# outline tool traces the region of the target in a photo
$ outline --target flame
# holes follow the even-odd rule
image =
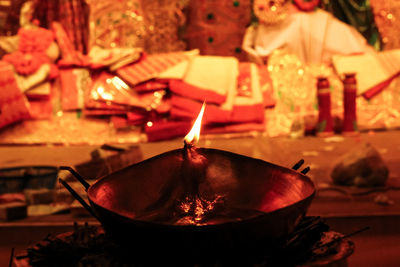
[[[201,127],[201,123],[205,108],[205,102],[204,102],[201,109],[199,114],[192,128],[188,134],[186,135],[184,139],[186,143],[195,143],[199,140]]]

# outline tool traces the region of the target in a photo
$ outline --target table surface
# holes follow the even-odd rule
[[[271,138],[261,135],[234,138],[228,139],[217,136],[204,136],[197,146],[221,149],[261,159],[290,168],[302,157],[305,161],[304,167],[309,165],[312,169],[308,174],[315,184],[317,189],[325,186],[331,182],[330,175],[334,162],[340,155],[363,143],[369,143],[377,149],[390,170],[390,177],[387,183],[395,186],[391,188],[378,188],[368,194],[367,189],[341,188],[342,192],[327,190],[318,190],[309,210],[308,215],[325,217],[333,229],[346,234],[370,225],[371,230],[353,237],[356,247],[355,254],[349,258],[349,266],[377,266],[378,262],[384,264],[378,266],[399,266],[400,260],[400,230],[398,226],[400,222],[400,190],[396,189],[400,175],[400,130],[387,131],[362,133],[355,137],[344,137],[339,135],[328,138],[316,137],[311,136],[297,139],[293,139],[286,137],[277,137]],[[10,167],[32,165],[64,165],[73,166],[91,159],[90,153],[98,146],[0,146],[0,167]],[[0,235],[9,234],[9,239],[19,243],[15,246],[25,247],[28,243],[25,237],[30,236],[29,241],[38,240],[46,233],[55,232],[61,232],[72,228],[72,222],[77,221],[81,223],[87,221],[91,224],[99,224],[92,218],[75,218],[67,214],[38,217],[32,217],[21,220],[0,223]],[[145,159],[182,146],[182,139],[168,141],[138,144],[144,160]],[[10,250],[7,238],[1,238],[0,243],[0,262],[6,261]],[[379,205],[374,201],[378,194],[383,194],[393,201],[393,205]],[[359,196],[352,195],[361,192],[366,194]]]
[[[400,192],[399,188],[400,180],[400,130],[362,133],[358,136],[352,137],[345,137],[338,135],[327,138],[313,136],[295,139],[284,137],[277,137],[271,138],[261,135],[228,139],[217,136],[206,136],[199,142],[198,146],[225,150],[244,155],[265,160],[282,166],[290,168],[300,159],[305,159],[304,167],[309,165],[311,169],[308,175],[314,182],[317,188],[317,194],[309,210],[310,215],[318,215],[326,217],[344,216],[387,215],[400,215]],[[389,187],[371,189],[340,187],[341,190],[331,190],[321,189],[326,187],[331,188],[331,180],[330,175],[336,159],[353,148],[364,143],[369,143],[379,151],[390,172],[388,183]],[[0,146],[0,168],[8,167],[38,165],[72,166],[91,160],[90,153],[99,146]],[[168,141],[138,144],[143,159],[149,158],[156,155],[182,146],[182,139],[176,139]],[[379,205],[374,200],[378,194],[384,194],[395,204],[391,205]],[[361,195],[353,196],[360,193]]]

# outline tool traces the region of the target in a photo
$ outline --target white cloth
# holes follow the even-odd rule
[[[367,43],[364,37],[352,27],[340,21],[324,10],[318,9],[313,12],[296,12],[289,15],[287,19],[280,23],[275,25],[264,25],[262,24],[248,28],[243,41],[243,48],[252,58],[256,57],[260,58],[268,56],[275,49],[287,46],[289,52],[296,54],[304,63],[315,63],[330,62],[332,56],[337,54],[344,55],[364,53],[372,49]]]
[[[358,95],[363,94],[374,87],[392,78],[400,73],[400,48],[395,50],[389,50],[380,52],[368,53],[362,55],[340,56],[333,56],[333,64],[337,73],[341,76],[347,73],[356,73],[357,85],[357,91]]]
[[[187,71],[183,80],[187,83],[196,87],[213,91],[221,95],[226,95],[226,102],[221,107],[222,109],[231,110],[233,105],[234,98],[236,93],[237,85],[238,67],[239,63],[237,59],[233,57],[205,56],[195,56],[191,61],[188,67]]]
[[[188,57],[188,59],[181,62],[175,65],[160,73],[157,77],[157,78],[164,79],[183,79],[186,72],[191,61],[195,56],[199,55],[200,51],[197,49],[196,49],[184,52]]]

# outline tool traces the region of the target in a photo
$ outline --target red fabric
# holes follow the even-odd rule
[[[145,125],[145,132],[147,135],[149,142],[157,141],[166,140],[179,137],[184,137],[190,130],[193,125],[193,121],[155,121],[151,126]],[[205,134],[235,133],[253,131],[265,131],[265,123],[239,123],[237,124],[217,124],[204,126],[201,133]]]
[[[151,55],[143,56],[139,61],[121,68],[117,70],[117,74],[126,82],[133,86],[156,77],[160,73],[177,64],[183,61],[188,59],[187,55],[181,52],[177,52],[175,53],[170,53]]]
[[[251,67],[251,63],[249,62],[241,62],[238,67],[239,69],[239,74],[237,78],[237,96],[250,97],[252,96],[252,86]]]
[[[168,81],[161,80],[155,79],[150,80],[145,82],[143,82],[134,86],[135,91],[140,92],[146,92],[164,89],[167,89],[168,87]]]
[[[293,0],[294,3],[300,10],[305,11],[313,11],[318,7],[320,0]]]
[[[58,65],[52,64],[50,64],[50,71],[48,75],[48,79],[50,79],[51,80],[56,78],[56,76],[57,78],[59,74],[59,70],[57,66]]]
[[[76,73],[74,73],[74,68],[69,68],[67,69],[61,69],[59,75],[60,73],[61,95],[61,106],[64,111],[71,110],[76,110],[82,107],[78,104],[83,101],[80,99],[79,92],[81,90],[78,83],[79,78],[78,78]]]
[[[14,73],[12,66],[8,63],[4,61],[0,61],[0,128],[22,120],[30,118],[29,108],[29,104],[24,94],[20,90],[15,80]]]
[[[114,128],[118,129],[125,128],[131,126],[137,126],[142,125],[146,122],[148,117],[147,114],[130,112],[126,115],[128,116],[112,116],[111,121],[114,127]]]
[[[51,63],[46,53],[46,51],[49,46],[54,39],[53,33],[50,31],[42,28],[28,29],[21,28],[18,33],[19,39],[19,43],[18,50],[10,54],[5,55],[3,59],[13,65],[17,73],[23,75],[27,75],[32,74],[38,70],[40,66],[47,63]]]
[[[42,64],[49,63],[49,59],[45,53],[30,52],[32,53],[24,53],[20,51],[16,51],[12,53],[4,55],[3,60],[8,62],[13,65],[17,73],[21,74],[22,75],[28,75],[32,74],[37,71]]]
[[[164,97],[161,102],[156,108],[155,111],[156,111],[158,115],[165,115],[169,114],[169,113],[171,109],[171,100],[168,98]]]
[[[187,111],[181,110],[182,109],[172,107],[170,111],[170,116],[172,119],[181,120],[193,120],[194,118],[193,113]],[[203,124],[206,124],[205,120],[203,120]]]
[[[26,96],[29,102],[29,107],[31,118],[32,119],[42,120],[45,119],[51,119],[53,115],[53,96],[54,96],[52,87],[49,82],[49,90],[48,94],[37,94],[33,91],[29,91],[25,93]]]
[[[213,91],[204,89],[188,84],[181,80],[177,80],[173,79],[169,81],[169,87],[172,92],[178,95],[200,101],[205,101],[208,103],[221,104],[225,102],[226,100],[226,95],[221,95]]]
[[[369,100],[370,99],[381,92],[388,86],[389,86],[392,81],[396,78],[400,76],[400,72],[398,72],[398,73],[394,75],[387,80],[375,86],[364,93],[362,95],[365,99]]]
[[[74,49],[84,54],[88,53],[89,24],[89,8],[85,0],[35,0],[35,17],[41,22],[41,26],[49,29],[52,22],[57,21],[63,26],[68,37],[70,39]]]
[[[148,117],[148,113],[142,112],[129,112],[125,115],[127,115],[127,119],[129,122],[134,124],[137,125],[144,123]]]
[[[256,121],[259,122],[263,122],[264,118],[264,111],[263,104],[259,104],[247,105],[234,105],[231,116],[231,122],[252,122]],[[254,97],[252,89],[254,85],[253,86],[253,82],[261,82],[252,80],[251,69],[252,63],[247,62],[243,62],[239,64],[239,74],[237,78],[237,97]]]
[[[149,143],[150,142],[170,139],[178,137],[185,136],[190,130],[192,126],[192,122],[188,121],[155,121],[157,122],[152,122],[152,126],[146,125],[144,129],[147,135]]]
[[[171,118],[190,118],[194,119],[197,117],[203,103],[197,101],[182,97],[174,95],[171,98],[172,109],[171,107]],[[219,107],[208,103],[204,112],[203,121],[204,124],[213,123],[226,123],[230,121],[230,111],[220,109]]]
[[[233,107],[232,111],[224,110],[216,106],[208,103],[204,112],[203,120],[203,124],[224,123],[226,124],[231,123],[256,122],[264,122],[264,109],[262,104],[251,105],[237,106]],[[187,119],[195,119],[201,109],[202,103],[189,99],[178,96],[172,96],[171,99],[172,107],[170,112],[172,118]]]
[[[102,116],[119,115],[125,115],[126,113],[126,111],[119,110],[101,109],[89,109],[85,108],[84,110],[83,108],[83,114],[86,116]]]
[[[258,131],[262,132],[265,131],[265,124],[263,123],[238,123],[236,124],[231,124],[215,125],[207,126],[203,129],[203,133],[208,134],[233,133],[245,132],[252,131]]]
[[[46,119],[51,119],[53,115],[53,107],[51,99],[31,99],[33,100],[29,100],[30,108],[31,119],[35,119],[39,120]]]
[[[58,65],[61,66],[88,66],[89,62],[88,58],[81,53],[75,50],[75,46],[72,43],[64,29],[62,25],[58,22],[53,22],[51,26],[54,33],[59,47],[61,51],[62,58],[59,60]]]
[[[170,113],[172,118],[187,119],[195,119],[197,116],[202,104],[202,100],[206,99],[207,104],[203,118],[203,125],[213,124],[217,123],[222,124],[252,122],[262,123],[264,120],[264,107],[262,103],[257,104],[239,105],[233,105],[232,110],[226,110],[222,109],[217,105],[210,101],[210,98],[215,100],[218,99],[218,104],[224,103],[226,97],[215,93],[215,92],[198,88],[187,84],[181,81],[174,80],[170,82],[170,88],[173,93],[175,93],[171,98],[171,103],[172,107]],[[237,97],[244,99],[253,97],[251,74],[251,63],[239,63],[239,74],[237,78]]]
[[[230,122],[263,122],[264,120],[264,109],[262,104],[256,104],[254,105],[253,105],[234,106],[233,109],[230,120]]]
[[[126,117],[122,116],[112,116],[111,118],[111,122],[114,128],[116,129],[120,129],[125,128],[129,126],[130,126]]]
[[[263,98],[263,104],[264,108],[271,108],[275,107],[276,103],[276,101],[273,94],[273,90],[266,90],[262,92]]]
[[[47,49],[54,39],[54,36],[52,32],[46,29],[42,28],[35,28],[29,29],[21,28],[18,33],[19,39],[19,45],[18,50],[25,53],[38,52],[45,53]]]
[[[202,103],[197,101],[206,99],[207,104],[203,118],[203,125],[218,123],[224,124],[250,122],[264,122],[264,111],[263,104],[234,105],[231,111],[222,109],[218,106],[211,103],[210,99],[213,95],[220,97],[219,101],[223,100],[220,95],[208,90],[204,90],[193,86],[188,85],[180,81],[171,81],[171,91],[179,95],[173,95],[171,99],[172,106],[171,111],[171,117],[175,118],[190,119],[194,119],[196,118],[201,107]],[[251,64],[249,63],[239,63],[239,74],[237,78],[237,97],[245,99],[247,97],[253,97],[252,95]],[[179,90],[174,90],[173,87],[181,89]],[[222,105],[225,101],[217,103]]]
[[[128,106],[113,104],[109,102],[102,101],[98,101],[91,99],[87,99],[89,100],[85,100],[85,108],[88,109],[110,110],[120,111],[124,113],[128,112],[130,109],[130,107]]]
[[[87,46],[88,48],[89,30],[89,9],[87,5],[84,0],[72,0],[74,1],[69,1],[71,10],[73,15],[71,20],[73,24],[66,24],[69,34],[74,36],[73,39],[76,47],[78,51],[80,51],[84,53],[88,52]]]

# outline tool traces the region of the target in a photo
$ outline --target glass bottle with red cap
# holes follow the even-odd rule
[[[318,107],[319,111],[317,129],[317,134],[321,136],[326,136],[333,135],[333,121],[331,113],[331,101],[330,84],[327,78],[323,76],[317,77],[317,87]]]
[[[356,110],[356,104],[357,88],[356,73],[346,73],[343,82],[344,89],[343,94],[343,101],[344,115],[342,133],[346,135],[352,135],[358,133],[357,121]]]

